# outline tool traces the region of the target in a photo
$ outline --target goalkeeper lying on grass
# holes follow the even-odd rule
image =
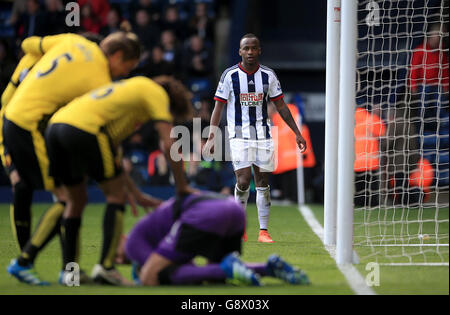
[[[241,240],[245,226],[245,213],[243,209],[233,198],[211,193],[194,194],[184,197],[173,198],[164,203],[153,212],[142,219],[131,231],[125,245],[125,251],[119,249],[118,253],[124,253],[127,258],[117,257],[117,261],[124,261],[128,259],[134,263],[133,278],[138,284],[154,286],[162,284],[185,285],[201,284],[204,282],[227,283],[261,286],[260,277],[269,276],[281,279],[291,284],[310,284],[307,275],[302,271],[289,265],[276,255],[270,256],[267,263],[245,264],[239,259],[238,255],[241,251]],[[202,266],[195,265],[192,261],[197,255],[209,259],[209,264]]]

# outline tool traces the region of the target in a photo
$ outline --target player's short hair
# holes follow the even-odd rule
[[[106,37],[100,44],[100,45],[107,56],[112,55],[118,51],[123,51],[123,61],[136,60],[140,58],[141,50],[140,43],[137,35],[131,32],[122,31],[118,31],[111,34]]]
[[[248,38],[255,39],[258,41],[259,44],[260,42],[259,38],[254,34],[252,33],[248,33],[244,35],[241,39],[239,43],[241,44],[243,40]]]
[[[251,33],[248,33],[244,35],[241,39],[241,40],[247,38],[254,38],[259,40],[259,39],[255,34]]]
[[[165,89],[169,96],[170,100],[170,111],[174,118],[175,122],[183,122],[188,120],[192,118],[193,114],[192,98],[193,96],[191,92],[178,80],[171,76],[163,76],[165,75],[152,78],[155,82],[159,84]]]

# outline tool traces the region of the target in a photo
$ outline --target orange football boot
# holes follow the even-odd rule
[[[258,242],[267,243],[274,243],[274,242],[269,234],[267,230],[260,230],[258,240]]]

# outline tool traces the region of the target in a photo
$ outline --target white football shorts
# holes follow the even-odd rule
[[[251,167],[251,165],[255,165],[259,167],[261,171],[272,172],[275,170],[275,153],[273,139],[255,140],[250,140],[234,138],[230,140],[230,150],[233,167],[235,171],[244,168]]]

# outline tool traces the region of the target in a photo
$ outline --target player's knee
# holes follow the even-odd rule
[[[157,269],[153,268],[149,268],[145,269],[142,269],[139,276],[140,281],[143,285],[150,286],[156,286],[160,284],[159,279],[159,274]]]
[[[237,179],[237,184],[238,188],[242,191],[244,191],[248,189],[250,185],[250,178],[247,178],[243,176],[239,176]]]
[[[9,178],[12,186],[14,187],[21,182],[23,182],[17,170],[13,169],[9,175]]]
[[[82,193],[80,193],[67,200],[66,205],[65,216],[72,217],[77,217],[81,215],[86,205],[87,205],[88,197],[86,192]]]

